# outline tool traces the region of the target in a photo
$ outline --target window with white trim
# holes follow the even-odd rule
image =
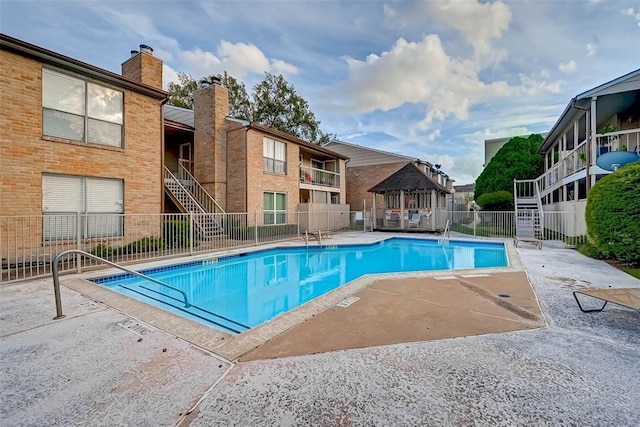
[[[263,140],[263,156],[264,172],[285,175],[286,173],[286,144],[266,137]]]
[[[285,193],[271,192],[263,192],[263,220],[265,225],[286,224],[286,206],[287,202]]]
[[[47,241],[52,240],[76,239],[78,230],[81,238],[111,237],[123,235],[123,210],[124,180],[42,174],[43,240]]]
[[[75,77],[43,68],[42,76],[43,136],[55,137],[90,143],[121,147],[123,143],[123,123],[124,93],[116,90]]]

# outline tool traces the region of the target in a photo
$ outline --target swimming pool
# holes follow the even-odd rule
[[[279,248],[226,256],[147,270],[141,272],[181,290],[182,293],[129,274],[123,274],[92,279],[97,284],[199,322],[233,333],[244,332],[366,274],[501,267],[509,265],[504,243],[452,241],[443,246],[434,240],[403,238],[391,238],[373,244]],[[189,306],[183,303],[185,295]]]

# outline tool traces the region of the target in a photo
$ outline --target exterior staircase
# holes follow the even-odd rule
[[[514,180],[514,198],[516,229],[516,235],[525,235],[521,237],[534,237],[538,239],[544,239],[544,214],[538,180]],[[526,234],[531,234],[531,236],[526,236]]]
[[[224,235],[224,230],[220,223],[222,216],[225,212],[218,204],[183,166],[179,164],[179,170],[175,175],[164,165],[164,184],[165,192],[183,213],[194,213],[194,225],[199,239],[205,240]]]

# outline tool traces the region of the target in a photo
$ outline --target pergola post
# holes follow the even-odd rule
[[[404,190],[401,190],[400,195],[400,219],[401,229],[404,229],[405,227],[404,214]]]

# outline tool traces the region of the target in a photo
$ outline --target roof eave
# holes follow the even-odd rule
[[[122,76],[100,68],[40,47],[9,36],[5,34],[0,34],[0,46],[4,49],[11,51],[16,52],[25,56],[37,59],[45,63],[50,64],[91,77],[137,92],[147,95],[154,98],[163,100],[168,98],[169,94],[162,90],[130,80]]]
[[[260,131],[264,133],[284,139],[309,149],[334,157],[344,160],[348,160],[349,157],[323,147],[323,146],[306,141],[295,136],[279,130],[268,126],[262,125],[256,122],[250,122],[247,126],[248,128]]]

